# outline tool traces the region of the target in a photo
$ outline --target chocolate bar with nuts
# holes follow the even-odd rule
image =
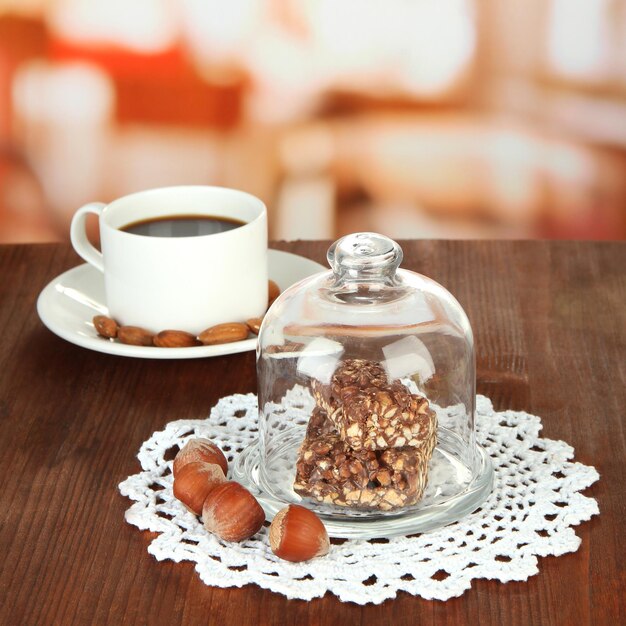
[[[312,380],[312,390],[318,405],[330,415],[338,408],[342,396],[348,397],[353,393],[361,389],[373,387],[382,388],[387,387],[388,379],[384,369],[379,363],[373,361],[361,359],[347,359],[339,364],[332,377],[328,386],[315,379]]]
[[[306,438],[312,440],[328,434],[337,434],[334,424],[329,419],[325,411],[317,406],[313,410],[311,416],[307,425]]]
[[[354,450],[378,450],[390,448],[420,447],[435,436],[437,425],[436,414],[430,408],[426,398],[410,392],[400,381],[388,382],[383,368],[376,362],[355,359],[344,361],[337,369],[328,386],[312,380],[312,391],[318,405],[326,411],[342,439]]]
[[[402,383],[396,381],[387,389],[372,388],[358,391],[344,401],[341,410],[335,412],[331,419],[335,424],[342,439],[354,450],[378,450],[392,448],[402,448],[407,446],[419,448],[435,437],[437,425],[436,415],[424,397],[410,393]]]
[[[296,465],[296,475],[294,489],[298,494],[326,504],[357,508],[391,510],[413,504],[421,498],[427,481],[427,468],[435,443],[434,436],[421,447],[407,447],[382,450],[352,450],[340,436],[332,432],[332,423],[319,409],[312,417],[307,434],[300,448]]]

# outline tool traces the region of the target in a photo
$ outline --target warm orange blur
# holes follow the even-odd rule
[[[331,238],[354,230],[374,230],[396,237],[455,237],[626,239],[626,0],[316,0],[178,0],[0,0],[0,242],[66,239],[71,214],[85,202],[111,199],[139,189],[178,184],[214,184],[241,188],[262,197],[270,209],[271,238]]]

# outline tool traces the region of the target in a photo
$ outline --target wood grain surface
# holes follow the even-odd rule
[[[123,515],[130,502],[116,490],[119,482],[139,469],[136,454],[142,441],[173,419],[203,418],[221,396],[256,390],[254,353],[185,361],[131,359],[97,353],[69,344],[48,331],[38,319],[34,305],[41,289],[58,274],[81,262],[66,244],[0,246],[0,602],[0,625],[52,624],[370,624],[499,624],[626,624],[626,532],[626,439],[626,248],[624,244],[561,242],[486,242],[404,241],[405,267],[425,273],[450,289],[464,306],[473,325],[477,348],[478,390],[490,396],[498,409],[522,409],[542,416],[545,437],[564,440],[576,448],[576,460],[596,466],[602,479],[585,493],[598,499],[601,515],[575,529],[583,541],[577,553],[539,559],[539,574],[524,582],[475,581],[470,591],[448,602],[426,601],[403,593],[379,606],[346,605],[330,595],[310,602],[293,601],[251,585],[238,589],[216,589],[203,585],[190,563],[157,562],[146,550],[152,535],[127,524]],[[326,242],[294,242],[273,245],[324,262]]]

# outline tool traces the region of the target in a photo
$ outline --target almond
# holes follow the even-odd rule
[[[267,346],[266,351],[269,354],[275,354],[297,352],[301,351],[305,346],[305,344],[297,342],[287,342],[282,345],[275,345],[277,344]]]
[[[106,316],[102,315],[98,315],[93,318],[93,323],[96,330],[99,335],[105,338],[115,338],[117,335],[119,326],[115,320]]]
[[[202,345],[194,335],[185,331],[175,330],[165,330],[158,333],[153,339],[154,345],[158,347],[173,348],[189,347]]]
[[[248,327],[246,324],[233,322],[220,324],[209,328],[205,330],[198,335],[198,339],[205,345],[214,345],[239,341],[247,338],[248,334]]]
[[[153,340],[153,333],[145,329],[134,326],[121,326],[118,330],[117,337],[120,342],[125,344],[141,346],[152,346]]]
[[[249,330],[256,335],[258,335],[262,321],[262,318],[251,318],[246,321],[246,324]]]
[[[268,309],[276,298],[280,295],[281,291],[280,288],[276,282],[270,279],[268,282]]]

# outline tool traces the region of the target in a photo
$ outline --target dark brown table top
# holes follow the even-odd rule
[[[344,604],[331,595],[310,602],[293,601],[251,585],[240,589],[216,589],[203,585],[190,563],[158,562],[145,550],[152,536],[124,522],[124,512],[131,502],[118,493],[117,483],[140,468],[135,456],[142,441],[173,419],[204,417],[222,395],[256,390],[254,353],[188,361],[143,360],[100,354],[73,345],[53,335],[40,322],[34,309],[38,293],[51,279],[80,261],[67,244],[0,246],[0,477],[0,625],[160,623],[267,624],[611,624],[626,623],[626,532],[625,419],[626,391],[626,245],[617,243],[404,241],[405,267],[427,274],[451,290],[464,306],[474,327],[477,350],[478,390],[492,398],[497,409],[522,409],[542,416],[545,437],[564,440],[576,448],[576,460],[597,467],[602,478],[585,493],[598,499],[601,515],[575,529],[583,542],[577,553],[539,559],[540,574],[524,582],[476,581],[465,595],[447,602],[427,601],[403,593],[379,606]],[[327,245],[320,242],[292,242],[273,245],[323,262]]]

